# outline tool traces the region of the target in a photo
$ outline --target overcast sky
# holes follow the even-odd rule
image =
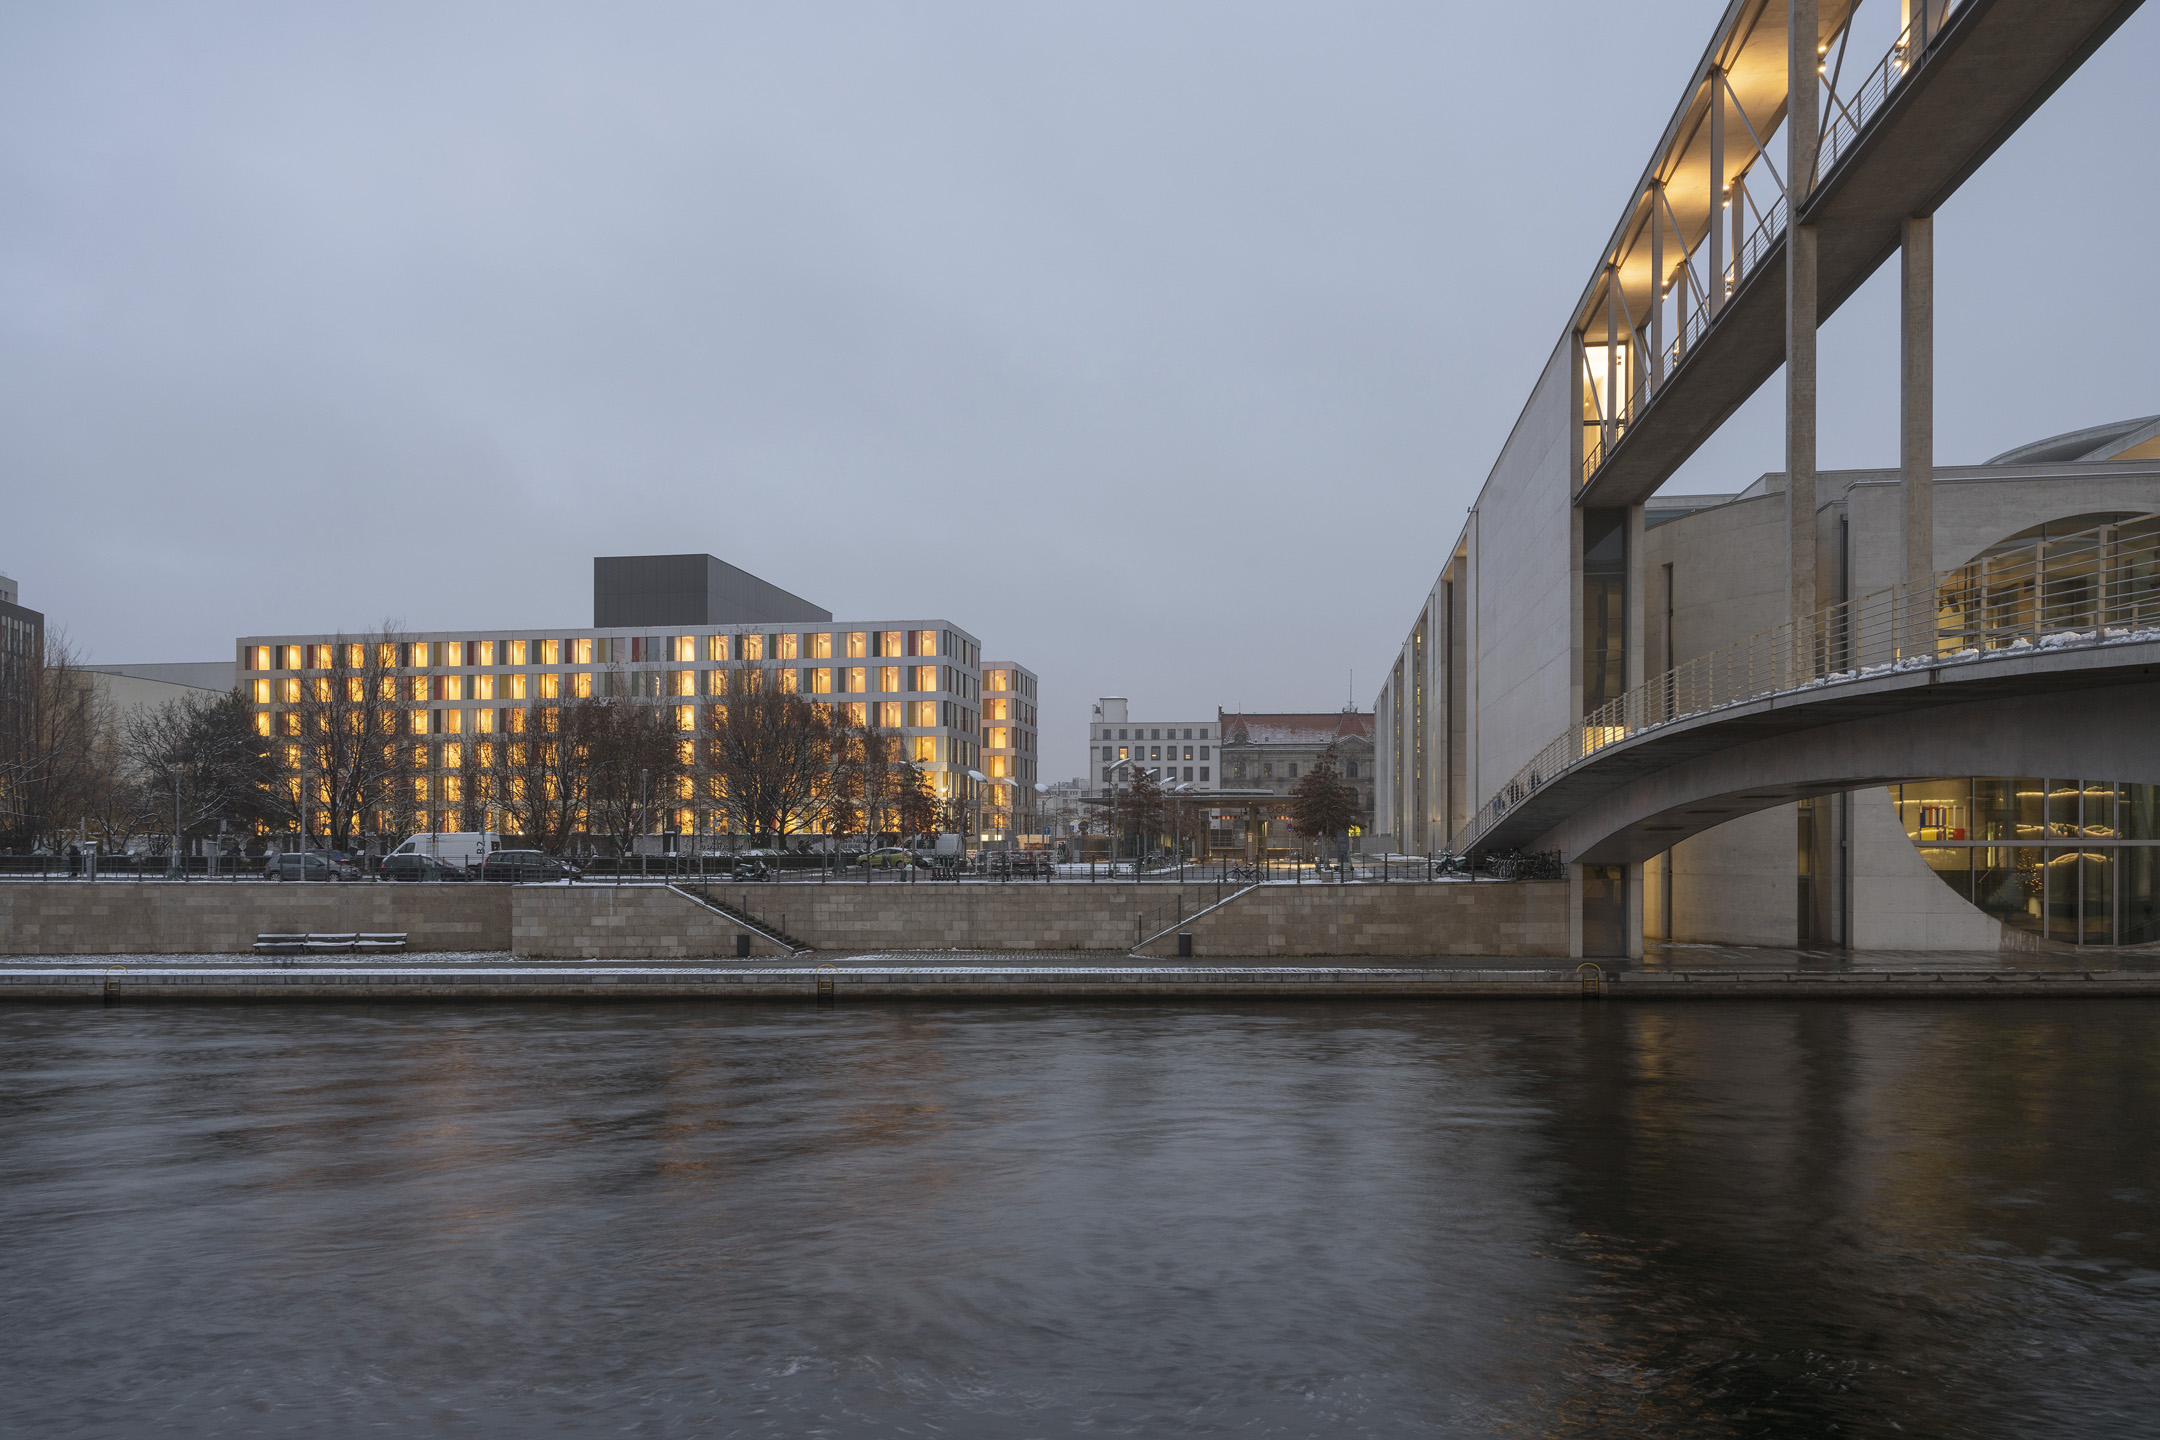
[[[362,628],[390,616],[417,630],[588,625],[592,555],[708,550],[849,617],[947,617],[1041,673],[1046,778],[1079,773],[1087,705],[1110,692],[1157,716],[1367,705],[1721,11],[1715,0],[1445,4],[850,5],[69,3],[0,9],[0,568],[97,663],[229,658],[236,634]],[[1972,463],[2031,438],[2160,408],[2151,263],[2160,226],[2160,7],[2146,7],[1941,212],[1938,225],[1938,458]],[[1895,265],[1835,317],[1822,338],[1824,466],[1895,464]],[[1780,464],[1775,382],[1668,488],[1729,490]]]

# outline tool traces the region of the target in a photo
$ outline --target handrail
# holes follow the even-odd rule
[[[1676,666],[1593,711],[1551,742],[1487,800],[1449,844],[1454,853],[1465,853],[1534,793],[1598,753],[1650,730],[1726,707],[1902,671],[1966,662],[2009,651],[2070,648],[2160,637],[2160,512],[2063,536],[2043,537],[1992,551],[1961,567],[1833,605]]]

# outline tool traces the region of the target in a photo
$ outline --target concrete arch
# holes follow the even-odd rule
[[[1760,702],[1649,733],[1559,777],[1486,839],[1489,846],[1557,850],[1569,861],[1604,864],[1638,862],[1732,818],[1812,796],[1943,775],[2048,775],[2160,784],[2160,641],[1936,669]]]

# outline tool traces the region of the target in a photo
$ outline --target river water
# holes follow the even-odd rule
[[[1109,1006],[17,1006],[0,1015],[0,1434],[83,1435],[1169,1436],[2150,1436],[2160,1429],[2160,1005],[2063,1002]]]

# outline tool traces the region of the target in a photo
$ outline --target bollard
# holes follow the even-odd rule
[[[749,958],[751,953],[751,936],[747,933],[738,932],[735,938],[735,958]]]
[[[1176,954],[1178,958],[1191,958],[1193,954],[1193,935],[1189,932],[1179,932],[1177,936]]]

